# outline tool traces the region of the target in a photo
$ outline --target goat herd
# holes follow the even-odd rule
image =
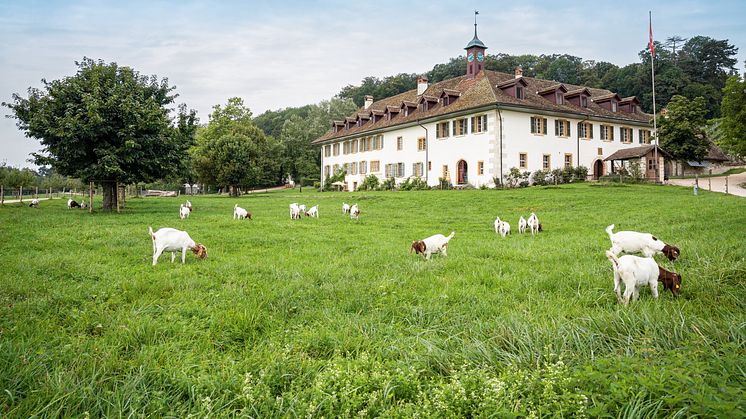
[[[632,231],[613,232],[614,227],[613,223],[605,229],[613,246],[606,252],[606,256],[612,264],[614,275],[614,291],[619,302],[625,305],[639,297],[640,287],[649,286],[654,299],[658,297],[658,282],[662,283],[665,290],[670,290],[674,296],[679,296],[681,287],[682,275],[669,271],[658,265],[652,257],[656,254],[664,254],[670,261],[674,261],[680,256],[680,250],[676,246],[668,245],[651,234]],[[153,247],[153,262],[154,267],[163,252],[170,252],[173,263],[177,252],[181,252],[181,262],[185,263],[186,251],[190,250],[199,258],[207,258],[207,250],[205,246],[192,240],[187,232],[171,228],[162,228],[154,232],[150,226],[149,231]],[[414,252],[429,260],[433,254],[441,254],[447,257],[447,246],[456,233],[452,232],[447,236],[437,234],[411,243],[410,253]],[[522,215],[518,221],[519,233],[524,233],[529,229],[532,235],[544,231],[536,214],[532,212],[526,220]],[[296,203],[289,204],[290,219],[300,219],[302,214],[315,218],[319,217],[318,204],[307,210],[305,205]],[[497,217],[494,223],[495,233],[504,238],[511,233],[510,223]],[[342,203],[342,212],[349,215],[351,219],[358,220],[361,212],[357,204]],[[252,213],[236,204],[233,211],[233,220],[252,219]],[[182,220],[188,218],[193,208],[190,201],[180,205],[179,215]],[[68,208],[86,208],[85,200],[80,204],[70,198],[67,203]],[[28,206],[39,207],[39,200],[34,198]],[[630,255],[618,256],[622,253],[641,253],[644,257]],[[622,295],[621,283],[626,287]]]

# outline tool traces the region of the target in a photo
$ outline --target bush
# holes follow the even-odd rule
[[[387,179],[381,184],[380,190],[396,190],[396,183],[395,178],[391,177]]]
[[[452,184],[449,179],[444,178],[440,177],[439,180],[439,189],[444,190],[449,190],[453,188]]]
[[[343,169],[339,169],[337,173],[327,178],[324,185],[324,191],[331,191],[336,190],[336,187],[332,185],[335,182],[344,182],[346,174],[346,171]]]
[[[409,177],[406,181],[399,185],[399,189],[407,191],[412,190],[425,190],[430,189],[426,182],[419,177]]]
[[[642,182],[644,179],[644,177],[640,162],[639,160],[633,160],[629,162],[629,167],[628,172],[629,176],[637,182]]]
[[[589,170],[587,167],[583,166],[578,166],[574,168],[575,172],[574,173],[575,181],[582,182],[586,181],[588,174]]]
[[[364,191],[366,190],[371,191],[378,190],[380,187],[380,182],[376,175],[368,175],[361,184],[359,184],[357,190]]]
[[[314,181],[313,184],[313,188],[318,190],[319,188],[320,190],[321,185],[320,181]]]
[[[503,186],[501,180],[502,179],[498,176],[494,177],[493,178],[493,182],[495,186],[496,189],[504,187]]]
[[[532,181],[534,185],[539,186],[544,186],[549,184],[551,179],[549,176],[551,172],[541,169],[543,170],[538,170],[533,173],[532,177]]]
[[[508,188],[527,187],[529,183],[530,172],[526,171],[522,172],[517,168],[513,167],[506,176],[505,183]]]

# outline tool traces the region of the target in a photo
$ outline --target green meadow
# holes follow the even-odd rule
[[[67,210],[65,200],[42,201],[39,210],[16,204],[0,207],[0,417],[60,416],[251,417],[415,417],[652,417],[742,417],[746,415],[746,199],[674,187],[581,185],[514,190],[329,193],[286,191],[235,197],[193,197],[194,210],[188,221],[178,219],[179,198],[129,199],[123,214]],[[611,245],[603,228],[613,223],[620,229],[650,232],[681,249],[681,259],[672,263],[659,254],[658,263],[683,275],[682,294],[676,299],[667,291],[654,301],[648,289],[641,290],[640,300],[624,308],[612,293],[612,269],[603,252]],[[194,240],[207,246],[209,257],[199,261],[190,252],[184,265],[164,254],[154,268],[148,226],[185,229]],[[446,258],[436,255],[429,261],[408,252],[412,240],[456,231]],[[289,220],[288,203],[319,204],[320,219]],[[517,234],[517,219],[536,211],[545,231],[535,236]],[[492,224],[497,215],[511,223],[514,234],[504,239],[496,236]],[[357,222],[341,214],[341,203],[358,203],[363,214]],[[253,221],[232,221],[235,202],[253,213]]]

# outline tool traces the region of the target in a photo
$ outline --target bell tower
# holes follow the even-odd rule
[[[467,72],[466,74],[468,78],[475,78],[480,71],[484,69],[485,51],[487,48],[477,35],[477,27],[476,16],[480,13],[475,10],[474,37],[467,45],[465,49],[467,53]]]

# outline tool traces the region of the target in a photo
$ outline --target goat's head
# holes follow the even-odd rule
[[[664,255],[671,261],[675,261],[679,256],[680,255],[680,251],[678,247],[665,244],[662,250],[661,250]]]
[[[207,250],[205,246],[201,244],[196,244],[192,249],[193,252],[198,258],[203,259],[207,258],[208,254],[207,255]]]
[[[413,250],[416,254],[422,254],[424,253],[426,248],[425,243],[421,240],[415,240],[417,241],[413,241],[411,247],[410,252],[411,254]]]
[[[659,275],[658,279],[662,282],[664,286],[664,290],[667,289],[671,291],[674,296],[678,296],[680,292],[682,280],[682,276],[677,273],[668,271],[665,269],[659,266]]]
[[[539,232],[543,232],[543,227],[541,223],[539,223],[538,226],[538,230]]]
[[[252,213],[247,211],[247,213],[246,218],[250,220],[252,220]]]

